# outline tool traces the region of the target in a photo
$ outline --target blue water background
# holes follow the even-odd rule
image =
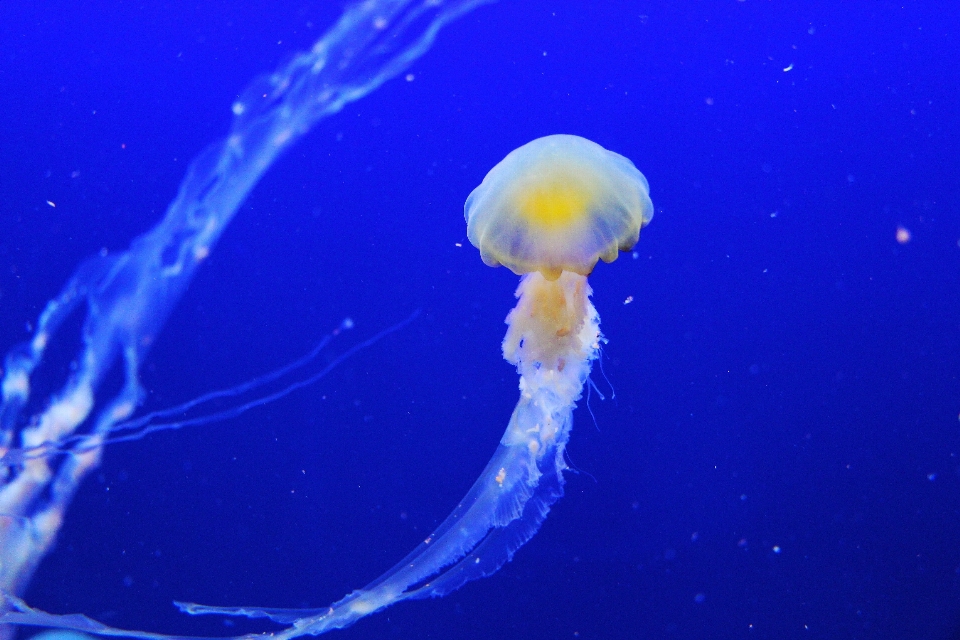
[[[516,374],[498,352],[517,277],[485,266],[466,240],[461,205],[469,192],[507,151],[552,132],[583,135],[632,159],[650,181],[656,216],[635,250],[591,276],[607,344],[595,380],[602,393],[576,412],[567,491],[540,531],[501,572],[441,600],[400,604],[337,635],[350,638],[948,638],[960,625],[960,261],[958,7],[935,2],[556,2],[503,0],[453,23],[409,73],[321,124],[273,167],[243,207],[171,317],[142,371],[149,409],[164,407],[246,379],[294,359],[349,315],[357,326],[331,344],[326,359],[421,308],[420,320],[352,358],[316,386],[239,419],[112,446],[75,499],[56,549],[38,570],[27,599],[48,611],[87,613],[115,625],[211,636],[264,628],[182,616],[169,605],[173,599],[225,605],[324,606],[380,574],[425,537],[454,507],[491,456],[518,395]],[[0,2],[0,348],[13,346],[83,258],[105,248],[118,251],[160,219],[193,155],[228,130],[231,102],[252,78],[312,43],[340,13],[338,2],[145,2]],[[50,352],[53,374],[67,370],[75,339]],[[898,225],[910,231],[909,243],[896,242]]]

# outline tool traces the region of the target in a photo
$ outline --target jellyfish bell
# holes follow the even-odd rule
[[[483,261],[490,266],[504,265],[518,275],[539,271],[548,280],[556,280],[563,270],[589,276],[598,261],[612,262],[620,252],[631,249],[638,240],[640,231],[654,217],[647,180],[629,159],[580,136],[557,134],[536,139],[511,152],[491,170],[466,200],[465,209],[469,241],[480,250]]]

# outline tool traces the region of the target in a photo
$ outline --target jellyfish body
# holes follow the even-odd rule
[[[652,219],[653,210],[647,181],[630,160],[586,139],[571,135],[552,135],[533,140],[510,153],[488,173],[481,184],[467,198],[465,209],[469,240],[481,251],[482,260],[490,266],[504,265],[519,275],[539,270],[548,280],[556,279],[563,270],[589,276],[599,258],[612,263],[620,250],[629,250],[638,241],[640,230]]]

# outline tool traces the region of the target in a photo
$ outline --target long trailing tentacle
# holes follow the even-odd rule
[[[63,462],[55,466],[47,456],[19,457],[0,469],[0,592],[21,593],[36,567],[51,547],[70,501],[83,477],[98,464],[102,447],[112,430],[134,412],[141,395],[137,370],[173,308],[252,188],[277,158],[317,122],[370,93],[428,50],[442,26],[488,0],[363,0],[348,7],[338,22],[308,51],[298,54],[271,74],[256,79],[232,106],[234,117],[229,136],[210,145],[192,161],[177,194],[161,221],[120,253],[94,256],[78,268],[58,297],[48,302],[30,342],[14,348],[6,358],[0,407],[0,458],[14,449],[61,449],[69,439],[69,451]],[[87,306],[81,349],[71,374],[43,412],[25,429],[22,414],[29,402],[31,377],[65,319],[83,304]],[[118,359],[123,359],[125,379],[118,395],[106,401],[97,396],[104,376],[116,366]],[[27,621],[21,616],[0,617],[0,622]]]

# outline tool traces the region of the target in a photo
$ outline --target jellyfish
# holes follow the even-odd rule
[[[599,261],[612,262],[620,252],[631,249],[654,214],[647,181],[630,160],[580,136],[552,135],[532,141],[508,154],[467,198],[465,208],[468,237],[487,265],[504,265],[521,277],[516,305],[507,316],[508,329],[502,344],[503,357],[520,373],[520,397],[496,451],[471,489],[442,524],[396,566],[368,585],[320,611],[212,607],[181,604],[184,611],[265,617],[295,626],[278,637],[293,637],[346,627],[365,616],[403,600],[442,596],[477,578],[492,575],[535,535],[554,502],[562,496],[566,464],[564,452],[571,433],[573,411],[599,352],[602,337],[587,278]]]

